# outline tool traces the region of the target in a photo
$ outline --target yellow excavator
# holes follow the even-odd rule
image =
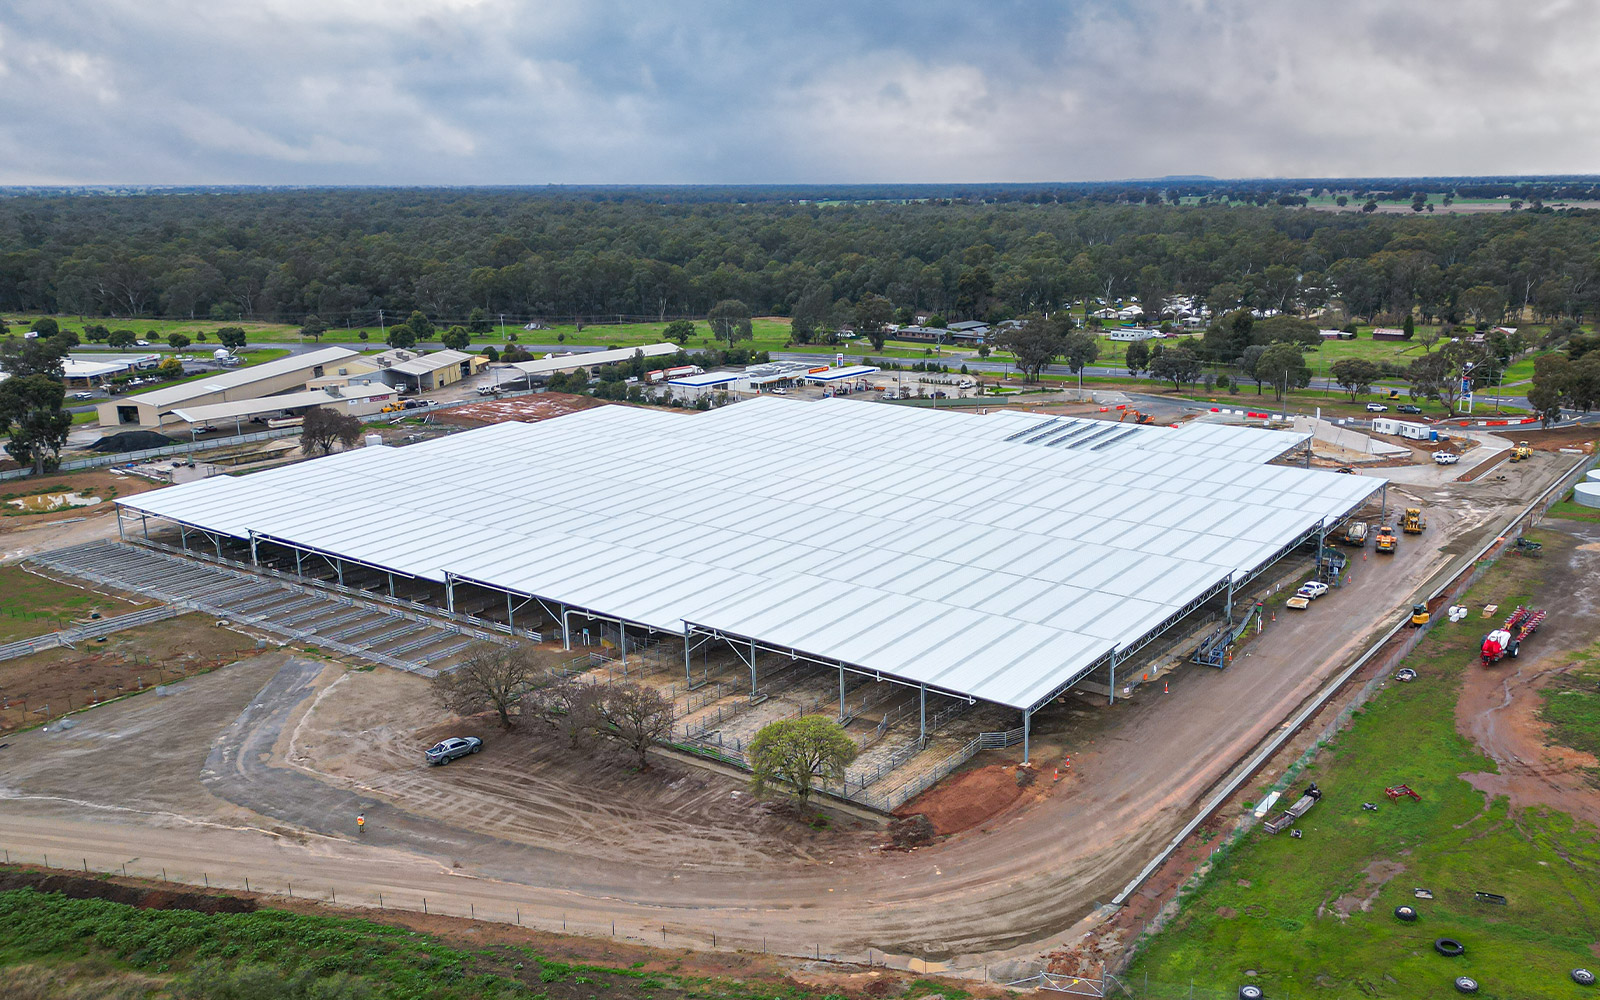
[[[1426,525],[1426,521],[1422,509],[1415,507],[1407,507],[1402,520],[1402,530],[1409,534],[1421,534]]]

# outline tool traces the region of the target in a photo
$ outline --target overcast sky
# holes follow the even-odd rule
[[[986,0],[815,0],[799,3],[548,0],[3,0],[0,12],[0,183],[502,184],[1088,180],[1198,173],[1225,177],[1600,172],[1600,4],[1589,0]]]

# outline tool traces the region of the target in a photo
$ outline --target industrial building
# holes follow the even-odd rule
[[[765,396],[694,416],[609,405],[533,424],[504,423],[404,448],[369,447],[241,478],[221,477],[119,499],[119,528],[143,534],[172,522],[241,558],[311,561],[409,589],[453,611],[468,594],[484,608],[499,602],[507,623],[567,635],[607,622],[627,650],[628,638],[681,641],[686,662],[711,646],[747,661],[754,692],[764,670],[804,662],[838,675],[841,706],[848,677],[902,686],[921,699],[925,732],[929,696],[1014,710],[1024,751],[1032,713],[1086,678],[1102,674],[1114,692],[1118,666],[1202,606],[1231,611],[1235,592],[1286,554],[1322,538],[1384,486],[1384,480],[1267,463],[1306,444],[1304,434],[1199,422],[1173,428],[1004,411],[981,416],[835,399],[801,402]]]
[[[99,423],[104,427],[133,427],[154,429],[175,420],[174,411],[179,408],[260,398],[302,388],[313,380],[329,375],[341,375],[348,362],[361,358],[358,352],[343,347],[328,347],[135,395],[113,398],[97,406]]]
[[[416,392],[426,392],[438,389],[480,372],[489,363],[486,357],[453,350],[443,350],[424,354],[402,350],[393,350],[376,356],[372,360],[379,364],[372,374],[389,386]]]
[[[571,372],[626,361],[638,356],[651,358],[675,355],[683,349],[679,345],[668,343],[659,343],[638,347],[575,353],[548,357],[532,361],[515,363],[513,367],[526,376],[547,376],[560,372]]]
[[[172,414],[175,419],[189,424],[193,432],[209,427],[220,427],[242,432],[249,423],[284,417],[289,418],[303,416],[306,410],[318,406],[354,416],[364,416],[378,413],[398,400],[398,390],[382,384],[365,386],[361,385],[331,386],[252,399],[177,408]]]

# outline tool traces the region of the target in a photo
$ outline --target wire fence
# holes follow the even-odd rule
[[[1372,676],[1319,732],[1306,751],[1299,756],[1269,790],[1282,793],[1294,785],[1328,740],[1345,727],[1359,710],[1386,686],[1393,673],[1438,622],[1436,617],[1427,626],[1410,628],[1408,621],[1398,622],[1341,674],[1232,781],[1224,787],[1112,903],[1118,905],[1208,817],[1247,780],[1360,670],[1381,654],[1382,660]],[[1431,609],[1457,602],[1492,569],[1499,557],[1515,549],[1515,540],[1525,529],[1537,525],[1549,508],[1600,462],[1598,456],[1581,462],[1529,504],[1500,532],[1463,564],[1463,571],[1441,583],[1424,601]],[[1181,911],[1183,899],[1199,889],[1217,860],[1238,845],[1260,820],[1248,812],[1213,849],[1206,860],[1144,928],[1121,957],[1119,968],[1125,968],[1146,942]],[[1156,998],[1188,996],[1181,992],[1152,992],[1129,995]],[[1390,645],[1398,634],[1410,630],[1398,645]],[[1195,991],[1196,998],[1214,994]],[[1220,995],[1235,995],[1225,990]]]

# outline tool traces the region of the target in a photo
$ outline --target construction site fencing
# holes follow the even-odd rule
[[[272,429],[201,441],[176,443],[151,449],[92,456],[62,461],[56,469],[43,475],[62,474],[86,469],[135,464],[153,459],[297,435],[301,432],[298,427]],[[0,482],[34,477],[35,473],[30,467],[0,472]]]
[[[1330,738],[1337,734],[1369,700],[1385,687],[1391,675],[1439,621],[1435,616],[1426,627],[1410,627],[1408,618],[1397,622],[1352,663],[1337,675],[1318,696],[1272,738],[1235,777],[1216,793],[1152,861],[1111,902],[1118,907],[1151,874],[1211,815],[1226,801],[1354,676],[1381,653],[1383,659],[1371,678],[1321,730],[1306,751],[1290,765],[1270,790],[1282,793],[1291,788]],[[1423,602],[1434,608],[1458,601],[1488,573],[1500,556],[1515,549],[1515,538],[1541,520],[1548,509],[1600,462],[1600,455],[1582,461],[1528,505],[1499,533],[1462,564],[1463,571],[1441,583]],[[1235,847],[1259,821],[1248,812],[1210,852],[1206,860],[1152,919],[1146,923],[1120,960],[1124,969],[1152,934],[1158,933],[1181,909],[1183,900],[1200,888],[1217,859]],[[1154,992],[1136,995],[1162,998],[1188,995],[1174,992]],[[1397,635],[1409,629],[1405,639],[1391,646]],[[1213,995],[1196,991],[1196,997]]]

